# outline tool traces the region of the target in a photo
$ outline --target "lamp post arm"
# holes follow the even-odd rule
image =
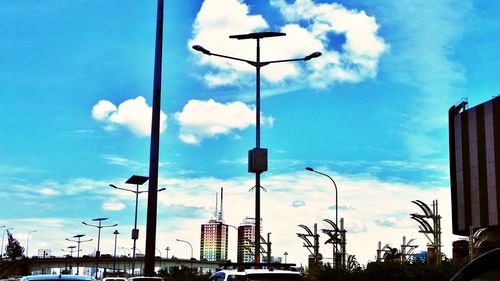
[[[84,222],[81,223],[88,226],[97,227],[95,228],[100,228],[100,226],[99,225],[95,225]]]
[[[263,66],[274,63],[290,62],[297,61],[305,61],[305,59],[303,58],[298,58],[294,59],[288,59],[280,60],[268,61],[262,62],[261,61],[260,66]]]
[[[245,62],[254,66],[255,66],[256,63],[253,61],[248,60],[235,57],[225,55],[214,53],[210,53],[206,55],[220,57],[229,59],[234,60]]]
[[[115,189],[116,189],[122,190],[134,193],[138,193],[137,191],[123,188],[118,187],[112,184],[109,185],[109,186]]]

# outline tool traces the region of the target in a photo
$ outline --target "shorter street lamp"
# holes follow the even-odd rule
[[[193,248],[190,242],[184,240],[178,239],[175,240],[177,241],[186,243],[190,246],[191,252],[191,260],[190,258],[191,262],[191,267],[192,269],[193,254]]]
[[[77,257],[79,260],[80,256],[80,243],[87,242],[89,242],[93,240],[94,239],[85,240],[81,240],[82,237],[86,235],[84,234],[78,234],[80,235],[76,235],[72,237],[77,239],[78,240],[74,240],[67,238],[66,239],[66,240],[72,242],[76,242],[77,244]],[[77,271],[76,275],[80,274],[79,273],[79,265],[77,261]]]
[[[136,241],[139,237],[139,231],[137,228],[137,222],[138,202],[138,198],[139,194],[148,192],[148,190],[139,191],[139,185],[143,185],[147,180],[148,182],[149,177],[143,176],[133,175],[124,183],[136,185],[136,190],[127,189],[118,187],[113,184],[109,184],[109,186],[115,189],[131,192],[135,194],[135,209],[134,224],[134,228],[131,236],[133,240],[132,264],[133,272],[135,272],[135,267],[136,245]],[[166,190],[166,188],[161,188],[156,191],[160,192]]]
[[[107,218],[97,218],[92,220],[93,221],[97,221],[98,223],[97,225],[89,224],[85,222],[82,222],[82,224],[89,226],[98,228],[98,235],[97,248],[95,256],[96,259],[100,257],[100,236],[101,230],[102,228],[111,227],[115,227],[119,224],[109,225],[102,225],[102,221],[109,219]],[[98,263],[96,260],[96,268],[95,277],[97,280],[99,271],[98,268]]]
[[[339,228],[338,223],[338,191],[337,186],[335,182],[332,177],[326,174],[313,169],[314,168],[308,167],[304,168],[308,171],[316,173],[324,176],[329,178],[332,182],[334,186],[335,190],[335,198],[336,202],[335,205],[336,219],[335,224],[337,229]],[[333,251],[334,253],[334,257],[333,261],[336,267],[337,263],[337,248],[335,244],[334,243],[334,247]]]
[[[108,225],[102,225],[102,221],[109,219],[107,218],[94,218],[96,219],[92,219],[92,221],[97,221],[98,223],[97,225],[91,224],[84,222],[81,223],[84,224],[84,225],[98,228],[98,238],[97,245],[96,258],[99,258],[100,256],[100,237],[101,229],[103,228],[110,227],[114,227],[118,226],[118,224]]]
[[[115,274],[116,270],[116,257],[117,241],[117,235],[120,233],[118,232],[120,231],[116,230],[112,233],[115,235],[114,246],[114,250],[113,267],[113,271]]]
[[[67,247],[69,250],[62,249],[60,250],[64,252],[68,252],[70,253],[70,257],[73,257],[73,253],[75,248],[77,247],[75,246],[69,246]]]
[[[33,231],[29,231],[28,234],[26,248],[26,257],[29,258],[29,244],[30,234],[34,232],[37,232],[37,230],[31,230]]]

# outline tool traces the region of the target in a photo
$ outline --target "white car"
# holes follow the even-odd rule
[[[163,281],[163,278],[161,277],[152,277],[140,276],[136,276],[134,277],[130,277],[126,280],[129,281]]]
[[[127,281],[127,278],[123,277],[106,277],[101,280],[103,281]]]
[[[284,270],[260,269],[232,269],[230,270],[223,270],[213,273],[209,279],[209,281],[297,281],[301,280],[301,275],[298,271]]]

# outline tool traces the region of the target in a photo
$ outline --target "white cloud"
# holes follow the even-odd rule
[[[93,118],[99,121],[105,122],[106,126],[103,128],[106,130],[114,130],[118,126],[122,126],[128,129],[136,135],[142,137],[149,136],[151,132],[151,123],[152,109],[146,102],[145,98],[141,96],[136,97],[138,98],[126,100],[117,107],[107,100],[100,100],[92,109],[92,114]],[[162,111],[160,114],[160,132],[163,132],[166,128],[167,115]]]
[[[226,135],[235,130],[243,130],[250,126],[255,124],[255,108],[252,108],[241,102],[233,102],[224,104],[217,102],[211,99],[205,101],[199,100],[190,100],[184,107],[182,111],[175,114],[176,119],[180,125],[180,139],[186,143],[195,144],[199,143],[204,138],[211,138],[220,135]],[[275,120],[271,117],[266,117],[262,116],[261,119],[262,124],[272,125]]]
[[[53,196],[59,194],[54,189],[50,188],[43,188],[39,190],[39,192],[41,195],[48,196]]]
[[[100,100],[92,109],[92,117],[97,120],[104,120],[108,118],[109,118],[110,113],[111,114],[117,110],[116,106],[110,102],[106,100]]]
[[[128,167],[135,170],[144,169],[146,168],[145,164],[135,161],[122,157],[115,155],[104,155],[104,159],[108,161],[109,164],[121,166]]]
[[[323,57],[304,63],[299,62],[274,64],[262,68],[262,76],[265,81],[272,83],[284,82],[299,77],[307,77],[299,81],[302,85],[307,79],[312,87],[324,87],[337,82],[358,82],[376,75],[379,57],[389,48],[377,33],[379,27],[374,17],[368,15],[363,11],[349,10],[339,4],[317,4],[310,0],[298,0],[292,5],[280,0],[271,0],[271,5],[275,6],[287,22],[278,30],[287,34],[285,38],[269,38],[261,42],[261,61],[303,57],[315,51],[323,52]],[[217,0],[205,0],[194,23],[193,37],[189,42],[189,46],[199,44],[213,52],[245,59],[255,60],[255,45],[247,40],[228,39],[229,35],[263,31],[269,26],[261,15],[251,15],[248,6],[239,0],[225,0],[223,5]],[[254,68],[242,62],[199,54],[200,63],[212,65],[215,68],[203,77],[209,86],[252,84]],[[345,41],[340,47],[338,42],[331,42],[332,34],[345,36]]]
[[[125,204],[124,204],[120,202],[104,202],[102,205],[102,209],[106,211],[118,211],[122,210],[126,208]]]

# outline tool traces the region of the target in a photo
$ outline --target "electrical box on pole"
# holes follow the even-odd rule
[[[248,172],[253,173],[260,173],[264,172],[268,170],[268,150],[265,148],[254,148],[248,151]]]

